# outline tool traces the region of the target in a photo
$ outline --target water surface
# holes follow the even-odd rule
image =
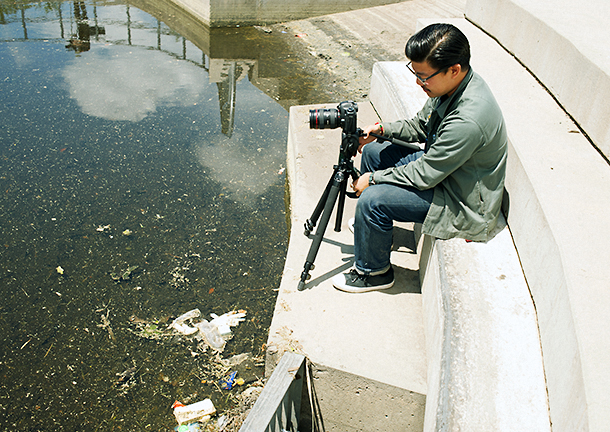
[[[176,426],[170,407],[175,399],[188,403],[210,397],[221,412],[232,405],[231,391],[220,390],[218,359],[242,353],[262,356],[287,248],[284,171],[288,113],[272,93],[261,91],[257,63],[253,59],[215,58],[157,18],[134,7],[114,3],[84,2],[17,3],[0,1],[0,291],[3,299],[0,310],[0,430],[168,430]],[[154,329],[164,329],[174,317],[197,307],[205,317],[241,308],[247,312],[247,320],[236,327],[221,357],[182,338],[155,337]],[[254,361],[245,375],[247,385],[263,375]]]

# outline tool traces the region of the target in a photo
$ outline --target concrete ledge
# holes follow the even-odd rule
[[[464,20],[447,20],[461,28],[471,41],[473,69],[483,76],[492,89],[504,113],[509,135],[509,153],[506,188],[508,192],[508,223],[536,309],[547,385],[550,415],[554,431],[572,431],[605,430],[610,411],[610,372],[606,365],[610,363],[610,345],[606,336],[610,331],[610,323],[605,318],[610,308],[610,294],[604,269],[610,260],[610,234],[603,217],[610,204],[610,171],[608,165],[546,91],[514,58],[483,32]],[[395,112],[386,111],[376,101],[386,99],[386,94],[371,94],[371,100],[382,118],[396,116]],[[372,82],[381,83],[394,73],[378,73],[387,66],[383,62],[375,67]],[[434,22],[421,20],[420,26]],[[380,86],[393,92],[392,86]],[[409,82],[408,78],[400,78],[401,82]],[[404,112],[406,118],[414,113]],[[411,86],[416,86],[411,76]]]
[[[331,2],[319,0],[308,0],[287,2],[283,0],[268,0],[262,1],[256,0],[171,0],[175,3],[199,18],[207,25],[212,28],[217,27],[241,25],[263,25],[347,11],[400,2],[400,0],[336,0]]]
[[[425,333],[428,358],[428,391],[424,431],[453,430],[499,431],[550,431],[545,381],[535,311],[510,234],[504,223],[497,228],[495,237],[486,243],[468,243],[462,239],[438,240],[424,235],[421,251],[425,267],[421,267]]]
[[[309,109],[336,108],[337,104],[323,106],[294,106],[290,109],[287,168],[290,191],[290,242],[272,322],[269,331],[266,367],[267,377],[284,351],[294,351],[307,356],[318,373],[314,374],[315,401],[324,419],[323,424],[326,431],[396,430],[419,432],[422,428],[426,386],[426,372],[427,368],[417,256],[412,227],[395,228],[394,235],[408,241],[396,241],[397,247],[391,253],[396,279],[395,286],[388,290],[357,294],[344,293],[334,288],[330,279],[336,274],[347,270],[353,265],[353,235],[347,228],[348,219],[353,216],[356,200],[346,199],[341,232],[334,232],[335,214],[331,218],[315,261],[315,267],[303,291],[298,291],[297,287],[312,240],[303,235],[303,224],[311,215],[333,172],[333,166],[338,160],[342,129],[309,129]],[[358,124],[370,124],[379,120],[370,103],[359,103]],[[357,155],[355,165],[360,166]]]
[[[610,59],[606,42],[610,39],[610,28],[607,21],[610,16],[610,2],[603,0],[595,0],[584,3],[574,0],[467,0],[466,17],[490,33],[533,72],[583,128],[605,155],[610,159],[610,103]]]
[[[421,296],[417,269],[418,263],[414,244],[392,251],[396,282],[395,287],[387,290],[354,295],[335,290],[330,279],[336,274],[348,270],[353,264],[353,235],[347,228],[348,219],[353,216],[356,200],[346,199],[341,232],[334,232],[336,207],[326,230],[309,280],[303,291],[296,290],[312,240],[302,234],[304,222],[310,217],[333,171],[333,165],[337,163],[342,129],[309,129],[309,109],[331,108],[337,105],[291,107],[288,144],[287,169],[291,200],[291,229],[290,244],[275,310],[269,333],[269,343],[279,354],[286,350],[298,351],[307,356],[312,362],[420,393],[425,395],[426,383],[426,362],[421,311]],[[378,118],[369,103],[360,103],[358,114],[359,123],[366,124],[376,122]],[[268,354],[268,365],[275,365],[276,356]]]

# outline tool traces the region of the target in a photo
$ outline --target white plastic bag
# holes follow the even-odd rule
[[[175,319],[170,325],[169,327],[174,329],[180,333],[186,335],[190,335],[195,333],[199,330],[195,327],[192,327],[185,323],[187,322],[185,321],[200,317],[201,313],[199,309],[194,309],[189,311]]]
[[[231,334],[231,330],[230,327],[235,327],[241,322],[245,320],[246,312],[247,311],[242,310],[238,311],[231,311],[224,314],[220,316],[212,313],[213,320],[209,324],[214,325],[218,328],[219,333],[224,337]]]

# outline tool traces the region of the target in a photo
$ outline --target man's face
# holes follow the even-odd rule
[[[458,64],[448,68],[439,70],[431,67],[427,62],[411,62],[410,67],[415,74],[417,83],[426,93],[430,98],[446,95],[451,95],[458,87],[462,79],[457,79],[461,72],[461,68]]]

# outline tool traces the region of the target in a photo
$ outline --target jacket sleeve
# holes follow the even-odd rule
[[[450,116],[445,119],[442,126],[438,131],[438,135],[428,151],[420,158],[406,165],[374,172],[374,178],[376,183],[389,183],[406,186],[411,186],[421,190],[433,188],[469,160],[484,141],[483,132],[475,122],[456,116]]]
[[[383,123],[384,135],[396,138],[408,142],[425,142],[427,134],[426,131],[426,124],[434,105],[431,103],[436,99],[432,99],[427,101],[423,108],[418,112],[416,116],[411,119],[392,122]]]

